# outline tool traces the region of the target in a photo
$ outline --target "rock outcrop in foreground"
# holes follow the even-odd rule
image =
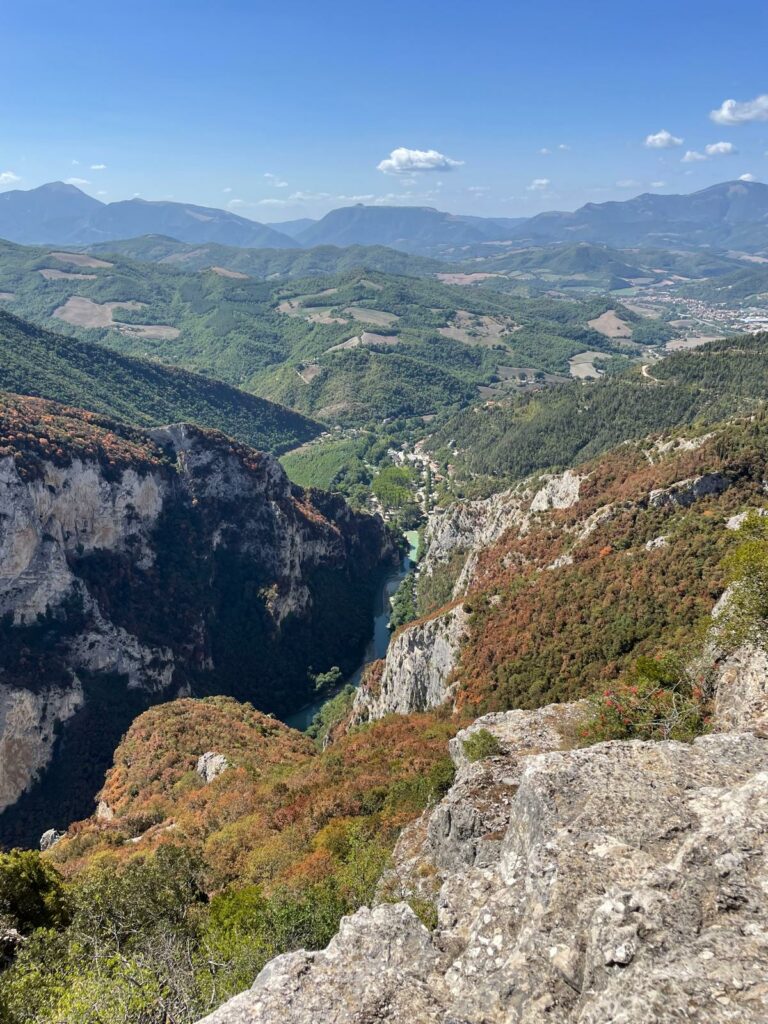
[[[564,705],[533,712],[509,712],[480,718],[470,730],[486,729],[496,735],[502,753],[480,762],[468,763],[461,733],[451,747],[459,774],[448,796],[401,836],[393,870],[382,882],[382,897],[437,894],[437,926],[429,932],[406,902],[384,903],[346,918],[326,951],[288,953],[267,964],[252,987],[207,1018],[204,1024],[374,1024],[567,1024],[669,1024],[686,1021],[710,1024],[762,1024],[768,1017],[768,740],[753,732],[712,734],[689,745],[673,742],[610,742],[583,749],[565,749],[581,710],[579,705]]]

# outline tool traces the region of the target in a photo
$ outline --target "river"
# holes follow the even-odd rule
[[[389,622],[391,611],[390,600],[415,562],[418,548],[418,531],[409,531],[404,534],[409,544],[409,552],[402,560],[399,566],[391,571],[383,578],[375,599],[373,631],[359,666],[343,685],[351,684],[356,687],[360,685],[364,669],[369,664],[384,657],[388,648],[390,637]],[[327,693],[310,704],[284,719],[285,723],[293,728],[304,731],[310,726],[315,716],[326,702],[339,692],[337,689],[334,693]]]

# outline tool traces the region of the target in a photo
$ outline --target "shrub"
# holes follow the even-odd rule
[[[582,739],[586,745],[607,740],[626,739],[691,741],[705,730],[709,713],[710,692],[703,676],[694,680],[673,657],[658,659],[639,658],[634,670],[614,685],[590,697],[591,710],[586,724],[582,731]]]
[[[739,534],[740,542],[725,561],[726,572],[731,587],[721,612],[715,620],[714,625],[718,642],[726,649],[733,649],[746,642],[764,646],[768,640],[768,519],[753,511],[747,517],[740,527]]]
[[[63,883],[61,877],[55,869],[44,861],[36,851],[16,849],[0,856],[0,918],[6,919],[11,925],[26,934],[37,928],[57,928],[64,925],[68,916]]]
[[[438,912],[434,901],[422,897],[412,896],[407,901],[410,907],[426,928],[430,931],[434,931],[438,924]]]
[[[482,728],[470,734],[470,735],[462,744],[464,752],[469,761],[472,762],[499,755],[502,749],[498,739],[488,729]]]

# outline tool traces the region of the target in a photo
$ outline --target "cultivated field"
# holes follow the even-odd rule
[[[348,315],[359,322],[368,323],[378,326],[389,326],[397,321],[400,318],[395,314],[389,313],[384,311],[353,306],[349,306],[344,309],[344,313]]]
[[[452,319],[452,323],[448,326],[439,328],[439,333],[445,337],[471,345],[480,345],[491,346],[499,342],[504,335],[509,334],[519,328],[511,319],[502,320],[486,315],[476,315],[464,310],[457,310]]]
[[[242,280],[247,280],[249,275],[237,271],[218,266],[213,266],[209,268],[211,272],[221,277]]]
[[[77,267],[81,267],[97,269],[102,268],[112,268],[114,264],[85,254],[60,251],[49,252],[50,256],[64,263],[68,263]]]
[[[628,339],[632,337],[632,331],[631,326],[621,319],[620,319],[615,310],[608,310],[600,316],[592,320],[588,321],[588,326],[608,338],[617,339]]]
[[[594,366],[594,359],[606,359],[606,353],[595,351],[586,351],[576,355],[569,359],[569,366],[571,375],[575,378],[580,379],[597,379],[603,373]]]
[[[61,306],[54,310],[52,316],[75,326],[88,329],[111,328],[121,332],[159,340],[170,340],[179,336],[180,332],[177,328],[166,325],[145,325],[121,323],[114,320],[114,311],[120,308],[135,311],[145,308],[145,304],[131,300],[106,302],[101,304],[81,296],[72,296]]]
[[[40,275],[47,280],[93,280],[98,278],[96,274],[69,272],[51,268],[45,268],[39,270]]]

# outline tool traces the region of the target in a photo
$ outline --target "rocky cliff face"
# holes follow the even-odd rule
[[[569,470],[559,475],[544,475],[486,499],[460,503],[434,513],[430,518],[425,535],[426,554],[418,570],[429,577],[458,552],[463,563],[453,588],[453,599],[457,603],[470,586],[480,553],[511,531],[523,535],[552,510],[569,508],[577,502],[583,477]],[[457,604],[424,622],[404,628],[390,645],[383,663],[369,671],[355,697],[351,725],[378,719],[390,713],[404,714],[436,707],[450,700],[455,691],[452,678],[467,631],[467,613]]]
[[[370,625],[370,574],[393,551],[381,521],[353,514],[338,498],[294,488],[275,459],[232,443],[222,436],[179,425],[143,434],[96,417],[37,400],[4,398],[0,405],[0,812],[0,841],[32,841],[48,825],[63,824],[87,812],[113,748],[133,716],[152,703],[187,693],[226,692],[278,713],[299,705],[310,695],[309,664],[318,672],[335,664],[351,669]]]
[[[401,836],[393,869],[382,883],[382,898],[436,900],[436,924],[428,930],[406,902],[384,903],[346,918],[326,951],[286,953],[268,964],[250,989],[206,1018],[206,1024],[308,1024],[315,1021],[468,1024],[606,1024],[663,1024],[686,1020],[720,1024],[758,1024],[768,1018],[768,995],[764,967],[768,953],[768,743],[746,714],[740,725],[747,731],[712,734],[689,745],[671,742],[611,742],[584,749],[565,749],[580,705],[565,705],[485,716],[470,727],[495,733],[501,749],[496,756],[470,764],[459,733],[451,748],[459,774],[446,798]],[[721,674],[720,701],[739,706],[742,676]]]
[[[461,606],[457,605],[446,613],[422,624],[406,628],[391,642],[383,663],[369,670],[355,695],[351,724],[379,719],[390,713],[405,714],[438,706],[450,699],[453,690],[450,681],[465,630],[466,614]]]
[[[449,701],[457,708],[535,707],[555,699],[568,700],[588,692],[601,680],[612,678],[640,654],[649,653],[711,610],[722,574],[719,564],[729,533],[747,508],[761,507],[764,493],[764,450],[734,425],[707,436],[625,445],[573,471],[536,477],[485,500],[464,502],[432,514],[426,533],[427,554],[420,565],[417,593],[438,594],[442,607],[430,612],[422,606],[420,622],[405,628],[390,646],[384,665],[372,670],[356,698],[353,722],[375,719],[393,711],[424,710]],[[569,610],[573,601],[583,609],[581,622]]]

